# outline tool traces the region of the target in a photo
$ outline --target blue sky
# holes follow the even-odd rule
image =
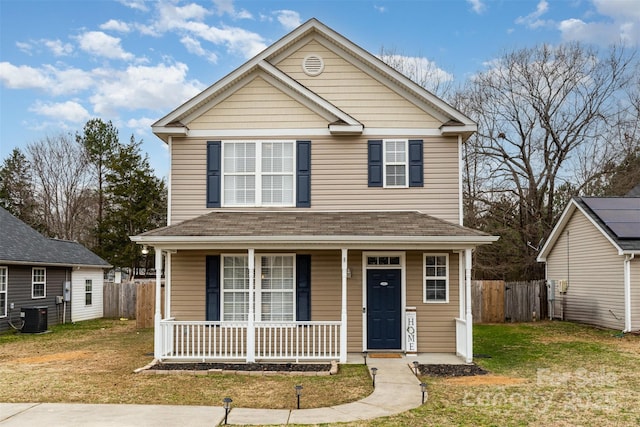
[[[636,48],[640,43],[640,0],[358,0],[288,1],[254,0],[166,0],[154,1],[132,0],[109,1],[105,0],[0,0],[0,161],[5,159],[15,146],[22,148],[47,136],[80,131],[87,120],[94,117],[112,121],[119,130],[121,139],[127,142],[131,134],[144,141],[143,150],[150,155],[151,163],[159,177],[168,173],[168,156],[164,144],[150,132],[150,124],[225,75],[308,19],[316,18],[370,52],[377,54],[383,46],[413,57],[421,57],[431,62],[456,84],[489,66],[491,60],[505,51],[542,43],[557,44],[566,41],[579,41],[602,46],[621,41]]]

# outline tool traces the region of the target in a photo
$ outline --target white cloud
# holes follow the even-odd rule
[[[280,10],[274,12],[276,18],[279,22],[285,29],[289,31],[294,29],[301,25],[301,19],[299,13],[294,11],[288,10]]]
[[[213,3],[216,9],[216,13],[219,17],[226,14],[230,16],[235,19],[254,19],[251,13],[245,9],[242,9],[239,11],[236,10],[232,0],[212,0]]]
[[[77,40],[81,49],[90,54],[111,59],[132,60],[134,55],[124,50],[120,45],[121,39],[119,38],[108,35],[100,31],[89,31],[77,36]]]
[[[621,42],[628,45],[636,46],[640,45],[640,8],[637,0],[592,0],[602,20],[595,20],[598,18],[593,16],[591,21],[583,21],[582,19],[572,18],[561,21],[557,26],[561,33],[563,40],[576,41],[581,41],[603,45]]]
[[[153,119],[144,117],[137,119],[130,119],[126,122],[126,126],[132,129],[139,135],[143,134],[145,135],[149,133],[151,126],[158,119]]]
[[[32,55],[33,48],[32,44],[25,42],[16,42],[16,47],[25,54]]]
[[[50,49],[52,53],[56,56],[66,56],[72,54],[74,49],[70,43],[64,43],[60,40],[46,40],[42,40],[42,41],[46,47]]]
[[[485,4],[480,0],[468,0],[466,1],[470,4],[473,11],[478,14],[481,14],[486,8]]]
[[[184,45],[188,52],[206,58],[210,62],[215,64],[217,61],[217,55],[204,49],[199,41],[189,36],[185,36],[179,41]]]
[[[123,33],[127,33],[131,31],[130,25],[125,22],[120,21],[111,19],[105,23],[101,24],[99,28],[103,30],[110,31],[115,31]]]
[[[87,110],[82,105],[75,101],[69,101],[57,103],[45,103],[37,100],[36,103],[29,108],[29,111],[54,119],[70,122],[83,123],[92,117]]]
[[[549,9],[549,3],[545,0],[540,0],[536,7],[535,11],[523,17],[518,17],[515,22],[518,24],[524,25],[529,28],[533,29],[541,27],[551,23],[540,18],[547,13]]]
[[[162,111],[172,108],[199,93],[205,87],[197,81],[186,81],[188,67],[180,62],[172,65],[160,64],[156,66],[130,66],[125,70],[101,70],[94,94],[89,98],[97,114],[108,116],[116,115],[119,110],[126,110],[149,109],[155,111]]]
[[[182,7],[178,7],[171,3],[162,2],[157,4],[158,18],[152,25],[137,27],[142,33],[157,36],[169,32],[177,32],[183,37],[187,35],[202,42],[203,41],[209,42],[215,45],[224,45],[228,52],[248,58],[252,57],[267,47],[263,39],[259,34],[237,27],[225,26],[217,27],[208,25],[202,21],[210,12],[197,5],[189,5]]]
[[[148,9],[145,3],[145,0],[118,0],[120,3],[132,9],[143,11],[148,11]]]
[[[387,11],[386,7],[377,5],[374,5],[374,9],[378,12],[381,13],[385,13]]]
[[[14,89],[34,89],[43,91],[56,96],[75,93],[89,88],[93,83],[91,73],[76,68],[60,69],[50,65],[44,65],[39,68],[35,68],[28,66],[16,66],[8,62],[2,62],[0,65],[0,80],[7,88]]]

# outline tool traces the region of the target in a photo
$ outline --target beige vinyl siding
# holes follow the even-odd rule
[[[406,306],[416,306],[416,315],[418,335],[418,352],[435,352],[456,353],[456,334],[455,319],[459,314],[459,255],[454,253],[449,253],[449,303],[423,303],[423,258],[424,252],[407,252]]]
[[[633,331],[640,330],[640,257],[636,256],[631,262],[631,320],[632,324],[631,327]]]
[[[196,130],[245,129],[262,129],[266,128],[275,129],[302,128],[327,128],[328,121],[319,116],[288,95],[273,86],[260,77],[256,77],[229,97],[200,116],[187,124],[189,129]]]
[[[376,210],[418,210],[457,224],[459,217],[459,202],[458,147],[456,138],[424,137],[424,187],[400,188],[369,188],[367,174],[367,141],[374,138],[312,138],[311,210]],[[174,224],[210,212],[206,207],[206,139],[195,139],[175,138],[172,143],[171,186],[171,223]],[[310,139],[302,136],[288,139]]]
[[[205,251],[179,251],[171,256],[172,277],[171,288],[171,313],[167,315],[181,321],[206,321],[206,255],[219,255],[219,252]]]
[[[551,280],[569,280],[568,290],[566,294],[556,292],[555,317],[562,317],[563,313],[566,320],[576,321],[616,329],[624,329],[624,282],[623,257],[617,254],[617,250],[612,245],[578,209],[573,214],[547,258],[547,278]]]
[[[367,74],[332,51],[326,48],[316,41],[311,41],[282,60],[275,65],[284,72],[311,90],[328,100],[339,108],[357,119],[367,127],[404,128],[413,128],[439,127],[442,123],[400,95]],[[314,77],[306,75],[302,68],[302,61],[310,54],[320,55],[324,62],[324,71],[319,75]]]

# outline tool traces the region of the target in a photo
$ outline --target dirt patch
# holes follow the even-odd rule
[[[53,362],[77,360],[89,358],[93,353],[86,351],[70,351],[68,352],[63,352],[25,358],[16,359],[12,362],[20,364],[33,364]]]
[[[481,376],[470,376],[450,378],[445,379],[444,382],[448,384],[468,386],[493,385],[513,385],[525,383],[527,380],[523,378],[518,378],[501,376],[491,375],[483,375]]]
[[[419,373],[423,375],[439,377],[457,377],[466,376],[485,375],[489,372],[474,364],[426,364],[422,365],[419,365]]]

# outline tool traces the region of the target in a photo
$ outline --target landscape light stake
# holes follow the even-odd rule
[[[228,414],[231,408],[232,399],[229,397],[225,397],[223,400],[223,406],[225,411],[224,424],[227,425]]]
[[[375,380],[376,374],[378,369],[374,367],[371,368],[372,378],[372,385],[374,389],[375,387]]]
[[[425,402],[425,396],[427,392],[427,384],[423,382],[423,383],[420,384],[422,396],[422,404],[426,403]]]
[[[367,351],[363,351],[362,353],[364,361],[365,366],[367,366],[367,359],[368,353]]]
[[[413,364],[416,377],[418,375],[419,361],[413,361]]]
[[[300,409],[300,397],[302,393],[303,386],[301,385],[296,385],[295,387],[297,399],[297,409]]]

